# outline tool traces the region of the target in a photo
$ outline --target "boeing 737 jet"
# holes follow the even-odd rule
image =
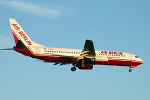
[[[15,19],[9,19],[16,46],[12,47],[14,48],[4,49],[0,49],[3,50],[14,50],[26,56],[29,56],[33,58],[39,59],[45,62],[53,62],[55,66],[56,65],[58,64],[63,65],[68,64],[72,64],[73,66],[71,69],[71,71],[75,71],[76,69],[77,68],[87,70],[91,70],[93,69],[93,65],[108,65],[121,66],[125,66],[129,67],[129,72],[133,71],[132,70],[131,68],[133,68],[138,67],[136,66],[144,63],[144,61],[142,60],[137,56],[133,54],[122,52],[113,51],[95,50],[94,47],[92,40],[86,40],[83,49],[76,49],[62,48],[46,47],[42,45],[36,43],[32,41],[29,37],[17,22]]]

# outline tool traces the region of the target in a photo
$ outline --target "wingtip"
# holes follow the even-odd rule
[[[85,40],[87,41],[91,41],[93,40],[87,39]]]

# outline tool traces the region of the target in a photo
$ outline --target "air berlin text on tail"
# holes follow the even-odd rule
[[[14,28],[18,31],[20,31],[17,33],[19,33],[21,37],[25,40],[28,45],[32,45],[31,40],[30,42],[27,36],[25,36],[25,35],[22,30],[21,32],[20,29],[17,25],[18,24],[12,24]]]

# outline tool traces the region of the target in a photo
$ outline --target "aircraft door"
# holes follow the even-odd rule
[[[37,55],[40,54],[40,49],[38,48],[36,48],[36,53]]]
[[[129,59],[132,60],[132,56],[133,55],[129,54]]]

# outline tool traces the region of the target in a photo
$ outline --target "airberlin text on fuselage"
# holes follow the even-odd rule
[[[122,52],[118,52],[106,51],[101,51],[101,54],[105,54],[116,55],[123,55],[123,53]]]
[[[17,30],[21,37],[25,40],[28,45],[32,45],[31,41],[29,41],[28,37],[22,32],[24,31],[20,31],[20,28],[16,25],[18,24],[12,24],[15,29]]]

